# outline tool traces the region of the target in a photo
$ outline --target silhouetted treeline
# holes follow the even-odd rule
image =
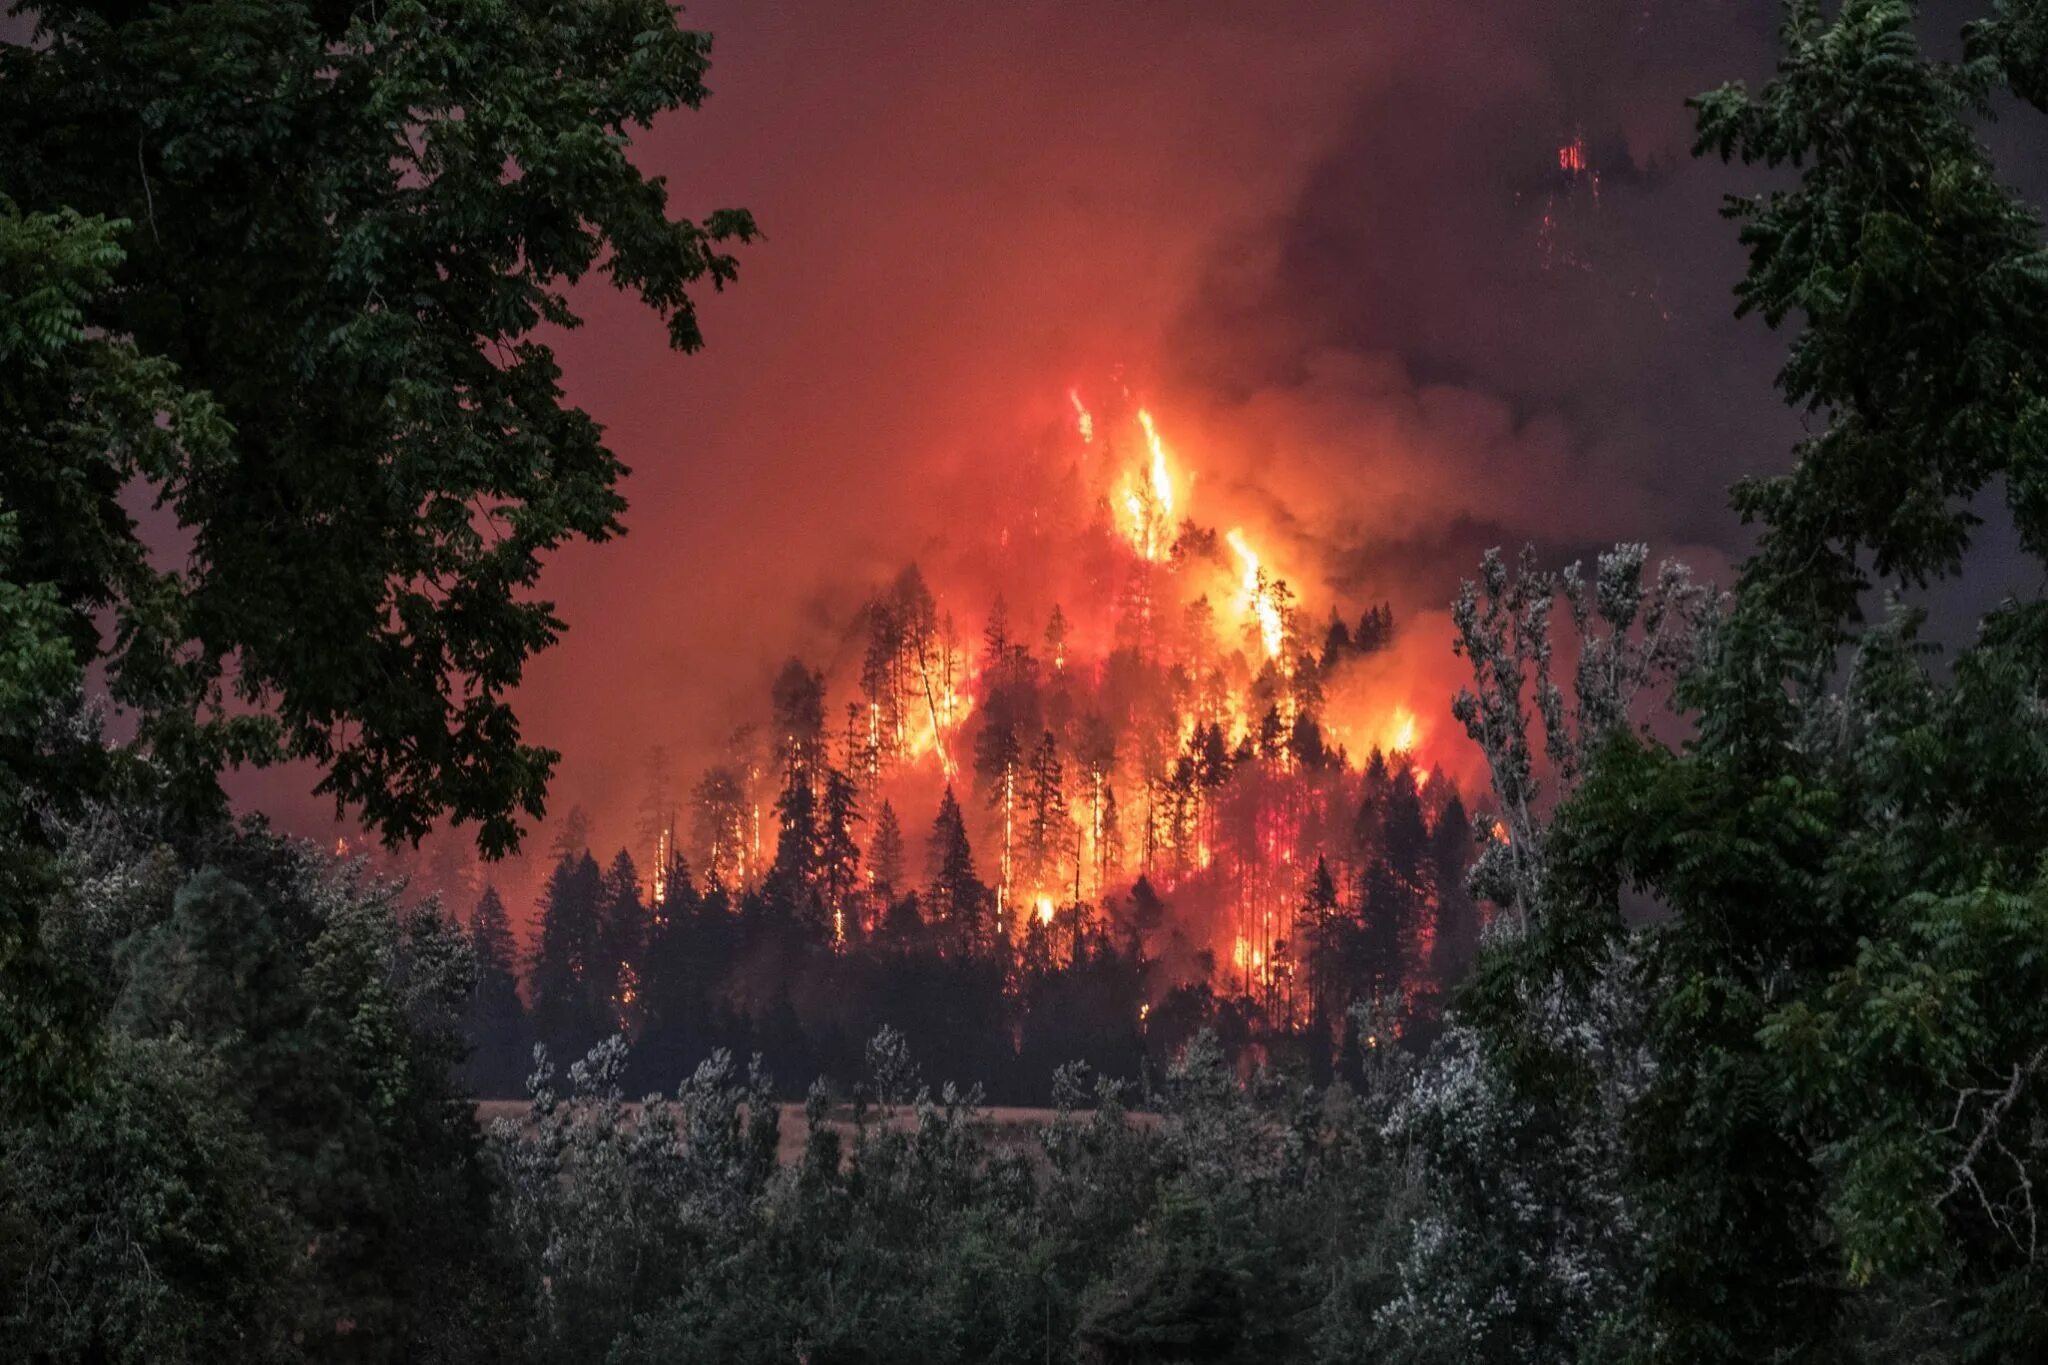
[[[1462,975],[1476,951],[1480,916],[1461,884],[1472,829],[1458,796],[1426,804],[1413,777],[1373,758],[1344,857],[1307,870],[1282,960],[1247,972],[1190,941],[1191,927],[1147,878],[1099,905],[1077,902],[1024,910],[1021,933],[1002,930],[992,890],[981,880],[950,788],[931,824],[924,885],[893,894],[906,871],[891,865],[827,910],[814,871],[789,840],[758,888],[700,887],[678,856],[646,888],[625,851],[602,866],[586,851],[562,852],[545,885],[531,951],[520,959],[497,891],[486,889],[470,921],[479,974],[471,1016],[471,1082],[484,1095],[519,1095],[536,1041],[556,1056],[578,1056],[614,1032],[632,1041],[632,1086],[667,1086],[714,1049],[766,1056],[778,1076],[856,1076],[864,1044],[884,1023],[898,1028],[935,1075],[976,1078],[999,1103],[1046,1103],[1053,1069],[1076,1059],[1109,1076],[1152,1083],[1196,1031],[1211,1028],[1235,1062],[1281,1065],[1327,1083],[1361,1045],[1345,1031],[1351,1005],[1374,1001],[1418,1042],[1430,1034],[1445,988]],[[902,862],[893,809],[885,814],[884,860]]]

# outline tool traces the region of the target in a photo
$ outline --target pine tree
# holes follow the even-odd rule
[[[471,1086],[481,1097],[512,1097],[520,1094],[527,1066],[529,1045],[526,1012],[519,994],[518,947],[508,913],[495,887],[487,884],[472,913],[468,934],[476,973],[468,1013],[469,1032],[474,1048],[468,1070]]]
[[[1329,1080],[1332,1023],[1347,1002],[1338,997],[1341,974],[1341,913],[1336,882],[1325,858],[1319,855],[1297,915],[1295,938],[1302,948],[1310,1007],[1310,1060],[1315,1078],[1322,1084]]]
[[[1287,745],[1287,750],[1294,764],[1303,772],[1312,773],[1320,771],[1331,763],[1333,757],[1326,746],[1321,726],[1307,711],[1296,714]]]
[[[862,821],[857,785],[846,773],[835,768],[826,772],[824,801],[817,848],[816,886],[832,921],[834,940],[843,941],[860,927],[848,913],[851,899],[860,885],[861,853],[855,830]]]
[[[592,985],[593,969],[602,954],[600,906],[602,873],[587,852],[579,855],[564,854],[554,866],[542,897],[539,932],[532,965],[532,1021],[537,1036],[557,1055],[580,1057],[606,1033],[606,1021],[595,1005]]]
[[[1430,970],[1440,988],[1447,993],[1462,983],[1477,958],[1480,938],[1480,920],[1477,906],[1466,887],[1466,874],[1475,853],[1473,828],[1460,796],[1454,791],[1445,803],[1430,832],[1430,863],[1435,891],[1435,919]]]
[[[669,753],[664,747],[657,745],[649,748],[645,759],[643,791],[636,815],[636,846],[659,878],[661,873],[660,860],[674,852],[676,816],[676,801]]]
[[[821,824],[816,795],[806,774],[793,771],[775,806],[779,822],[775,853],[764,887],[769,900],[783,910],[805,919],[815,918],[820,908],[817,898]]]
[[[868,857],[871,885],[877,897],[886,905],[905,889],[906,849],[900,823],[891,803],[885,800],[878,811]]]
[[[1324,669],[1333,668],[1353,652],[1353,636],[1347,624],[1337,616],[1333,607],[1330,622],[1326,632],[1320,662]]]
[[[965,956],[981,952],[994,941],[994,925],[990,922],[989,893],[976,874],[962,812],[950,784],[943,793],[928,845],[929,880],[926,898],[928,919],[939,929],[940,938],[954,952]]]
[[[696,854],[704,871],[707,890],[713,887],[737,889],[744,885],[749,864],[749,812],[742,775],[731,765],[718,765],[706,771],[694,790]]]
[[[591,823],[587,813],[580,804],[573,803],[551,840],[550,853],[554,861],[581,856],[587,852],[591,836]]]
[[[1054,603],[1048,621],[1045,634],[1045,645],[1046,657],[1056,675],[1064,676],[1067,663],[1067,644],[1069,629],[1066,619],[1059,605]]]
[[[1027,878],[1033,886],[1044,887],[1063,880],[1062,857],[1071,827],[1064,792],[1064,767],[1059,756],[1054,732],[1046,729],[1034,749],[1031,760],[1027,812],[1026,848]]]
[[[628,851],[621,849],[604,873],[599,890],[597,939],[588,979],[593,1013],[606,1020],[607,1032],[618,1030],[632,1031],[642,958],[648,937],[648,915],[641,897],[638,871]]]
[[[800,660],[791,657],[783,666],[770,688],[775,757],[782,766],[784,787],[800,779],[810,784],[817,795],[825,759],[825,708],[823,676],[807,668]]]

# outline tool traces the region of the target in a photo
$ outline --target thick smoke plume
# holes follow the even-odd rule
[[[1573,4],[1486,0],[1458,7],[1017,5],[998,7],[703,5],[685,18],[717,33],[715,95],[703,113],[661,124],[638,152],[670,177],[682,202],[746,202],[768,230],[735,291],[707,310],[710,350],[688,359],[663,352],[656,324],[593,292],[590,325],[561,345],[570,384],[632,466],[627,540],[566,555],[546,581],[572,631],[534,670],[522,700],[534,736],[566,752],[554,810],[584,807],[603,847],[630,841],[646,749],[666,745],[682,782],[721,754],[735,726],[762,718],[772,675],[791,654],[838,675],[868,595],[914,561],[971,636],[997,590],[1040,629],[1046,608],[1089,590],[1086,564],[1029,559],[1034,513],[1059,502],[1057,443],[1071,385],[1099,395],[1111,376],[1157,414],[1205,525],[1243,528],[1312,614],[1390,602],[1401,629],[1363,689],[1408,706],[1455,771],[1447,601],[1484,546],[1533,539],[1556,561],[1635,537],[1717,574],[1736,546],[1722,492],[1733,476],[1781,466],[1790,435],[1768,389],[1776,349],[1766,333],[1728,317],[1741,254],[1713,208],[1731,177],[1690,157],[1686,97],[1730,77],[1767,75],[1774,7],[1765,0],[1600,0]]]

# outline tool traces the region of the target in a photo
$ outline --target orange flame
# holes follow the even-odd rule
[[[1414,714],[1405,707],[1397,707],[1394,712],[1389,747],[1394,753],[1405,754],[1414,750],[1417,737],[1417,720]]]
[[[1269,658],[1278,659],[1284,640],[1284,622],[1261,568],[1259,558],[1246,541],[1240,528],[1232,528],[1225,539],[1245,567],[1242,581],[1247,609],[1257,620],[1263,645]]]
[[[1150,412],[1142,408],[1138,411],[1138,419],[1145,433],[1150,451],[1150,478],[1153,497],[1164,515],[1170,519],[1174,509],[1174,493],[1172,480],[1163,445]]]

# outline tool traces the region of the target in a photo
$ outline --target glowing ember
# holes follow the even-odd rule
[[[1082,401],[1077,389],[1069,388],[1068,397],[1076,416],[1076,429],[1084,444],[1092,444],[1094,433],[1094,424],[1093,417]]]

